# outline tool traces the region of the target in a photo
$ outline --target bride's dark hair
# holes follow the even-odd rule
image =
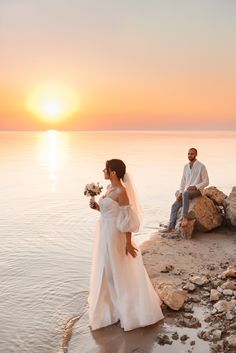
[[[124,176],[126,172],[126,166],[124,162],[122,160],[118,159],[111,159],[106,161],[106,167],[108,171],[115,171],[118,178],[123,180]]]

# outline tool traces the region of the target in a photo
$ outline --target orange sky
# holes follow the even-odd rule
[[[118,3],[112,0],[97,2],[71,1],[69,8],[67,1],[26,0],[22,2],[11,2],[3,0],[0,5],[1,20],[0,35],[0,43],[2,50],[0,72],[0,129],[20,130],[55,129],[81,130],[94,129],[236,129],[236,48],[233,44],[235,40],[236,26],[235,18],[236,6],[234,2],[209,0],[197,2],[166,0],[148,4],[143,0],[138,3],[122,1]],[[49,83],[66,86],[78,97],[79,107],[75,113],[65,114],[66,118],[62,121],[42,120],[39,113],[27,111],[27,102],[37,86]]]

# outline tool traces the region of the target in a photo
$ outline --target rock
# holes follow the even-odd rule
[[[236,226],[236,186],[234,186],[229,196],[226,200],[226,218],[230,224],[230,225],[235,226]]]
[[[234,316],[231,312],[227,312],[225,316],[228,321],[231,321],[234,317]]]
[[[212,281],[212,284],[213,288],[216,288],[220,286],[222,282],[220,279],[216,279]]]
[[[181,276],[184,272],[184,270],[178,269],[177,269],[174,271],[174,275]]]
[[[163,345],[167,344],[171,345],[173,343],[168,336],[168,335],[163,334],[159,334],[157,337],[157,340],[158,344]]]
[[[221,295],[217,290],[213,289],[212,289],[210,293],[210,301],[218,301],[220,299]]]
[[[228,326],[232,329],[236,329],[236,322],[229,325],[231,326]]]
[[[236,335],[232,335],[228,337],[227,336],[226,340],[225,340],[230,348],[236,348]]]
[[[209,293],[210,296],[211,287],[209,286],[204,286],[203,289],[204,291]]]
[[[217,290],[219,293],[223,293],[223,289],[219,286],[218,285]]]
[[[187,216],[189,219],[189,223],[186,227],[182,228],[180,224],[179,218],[177,221],[177,226],[180,229],[182,237],[187,238],[185,239],[190,239],[193,231],[195,230],[201,232],[206,232],[216,228],[222,225],[223,219],[222,214],[212,200],[205,196],[201,196],[192,200],[190,204],[189,211]]]
[[[216,341],[220,340],[222,335],[222,331],[220,330],[216,330],[212,331],[213,340]]]
[[[228,262],[224,263],[220,263],[220,267],[223,269],[227,269],[228,263]]]
[[[227,278],[229,277],[236,278],[236,269],[232,267],[228,267],[227,270],[222,273],[222,277]]]
[[[196,344],[195,340],[194,340],[190,342],[191,347],[192,346]]]
[[[219,312],[223,312],[230,311],[234,309],[236,304],[236,300],[232,299],[234,300],[229,301],[223,300],[221,300],[215,304],[214,305],[214,309],[216,309],[218,313]]]
[[[205,340],[207,341],[211,339],[210,336],[211,336],[210,331],[202,331],[198,332],[197,336],[201,339]]]
[[[233,294],[233,290],[229,289],[224,289],[223,291],[223,295],[228,296],[232,296]]]
[[[186,341],[189,337],[185,334],[181,336],[180,339],[182,342]]]
[[[209,283],[209,279],[205,276],[194,276],[190,278],[190,282],[195,284],[199,286],[202,286],[208,283]]]
[[[216,204],[219,205],[225,205],[225,200],[227,197],[227,195],[223,193],[223,192],[219,190],[215,187],[211,186],[213,187],[209,187],[205,189],[204,188],[203,195],[208,197],[210,199]]]
[[[183,310],[186,312],[192,313],[193,311],[193,304],[189,303],[185,303],[183,307]]]
[[[184,287],[183,285],[183,289],[188,291],[191,292],[195,290],[196,288],[196,286],[192,283],[187,283]]]
[[[191,317],[182,317],[178,320],[178,324],[181,326],[187,327],[190,328],[196,328],[201,327],[201,324],[199,320],[191,315],[189,316]]]
[[[208,291],[201,291],[201,296],[204,298],[208,298],[210,295]]]
[[[172,284],[170,284],[162,283],[158,285],[157,290],[160,297],[163,302],[169,307],[174,310],[180,310],[180,309],[183,305],[187,297],[186,293],[181,289]]]
[[[211,322],[212,322],[212,315],[210,314],[208,314],[204,317],[204,321],[208,323]]]
[[[236,284],[234,282],[228,281],[224,283],[221,285],[222,290],[223,289],[229,289],[233,290],[236,289]]]
[[[174,340],[178,340],[179,336],[177,332],[174,332],[172,335],[172,339]]]
[[[162,273],[168,273],[174,269],[175,268],[171,265],[167,265],[162,269],[159,271]]]
[[[179,228],[180,232],[182,238],[186,239],[190,239],[192,238],[192,234],[194,230],[194,226],[196,221],[194,218],[193,220],[189,220],[187,226],[183,228],[184,227],[181,227]]]
[[[194,317],[193,316],[191,313],[183,313],[183,317],[190,319]]]
[[[191,295],[191,297],[189,297],[189,300],[194,303],[198,303],[201,302],[201,299],[199,295]]]
[[[207,266],[206,266],[208,270],[212,271],[216,269],[214,268],[216,268],[214,264],[207,264]]]
[[[211,345],[211,352],[221,353],[224,352],[223,343],[224,342],[218,342],[217,344],[215,343]]]

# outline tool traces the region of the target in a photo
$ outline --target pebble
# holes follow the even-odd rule
[[[207,269],[211,271],[215,270],[215,265],[213,264],[208,264],[207,267]]]
[[[221,295],[219,291],[214,289],[212,289],[210,293],[210,301],[218,301],[220,299]]]
[[[172,335],[172,339],[174,340],[178,340],[179,336],[177,332],[174,332]]]
[[[206,298],[210,296],[209,292],[205,291],[202,291],[201,294],[203,298]]]
[[[222,290],[223,289],[228,289],[235,290],[236,288],[236,284],[234,282],[228,281],[224,283],[221,285]]]
[[[232,335],[228,337],[227,337],[225,341],[226,341],[230,348],[236,348],[236,335]]]
[[[186,312],[188,312],[192,313],[193,311],[193,304],[191,303],[185,303],[183,307],[183,310]]]
[[[174,266],[170,265],[166,265],[162,270],[159,271],[162,273],[168,273],[174,269]]]
[[[189,298],[192,302],[197,303],[199,303],[201,300],[200,296],[196,295],[195,295],[193,296],[192,296]]]
[[[180,339],[182,342],[185,342],[189,337],[185,334],[181,336]]]
[[[191,292],[195,290],[196,288],[196,286],[192,283],[187,283],[187,284],[183,286],[183,289]]]
[[[209,281],[207,277],[205,276],[192,276],[194,277],[190,278],[190,282],[191,282],[199,286],[203,286],[205,284],[209,283]]]
[[[236,278],[236,269],[234,268],[228,267],[226,271],[222,273],[224,274],[221,274],[225,276],[225,277],[229,277]]]
[[[229,312],[227,312],[225,316],[227,320],[231,321],[234,317],[235,316],[231,313]]]
[[[224,289],[223,291],[223,295],[228,296],[232,296],[233,294],[233,290],[229,289]]]
[[[227,301],[225,300],[222,300],[218,301],[215,305],[214,303],[214,308],[219,312],[223,312],[230,311],[234,309],[236,304],[236,300]]]
[[[167,344],[170,345],[173,343],[168,336],[168,335],[163,334],[159,334],[157,337],[158,344],[163,345]]]
[[[222,334],[221,330],[216,330],[212,332],[213,340],[216,340],[217,341],[221,339]]]

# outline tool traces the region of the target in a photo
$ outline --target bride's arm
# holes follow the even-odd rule
[[[132,244],[132,233],[130,232],[126,232],[126,247],[125,252],[126,250],[126,255],[130,254],[132,257],[136,257],[137,255],[138,249],[135,248]],[[126,192],[124,188],[124,190],[119,191],[118,202],[121,205],[119,206],[124,206],[129,205],[129,200]]]
[[[132,237],[132,233],[128,232],[126,232],[126,255],[130,254],[132,257],[136,257],[137,255],[138,249],[133,246],[132,243],[131,239]]]

